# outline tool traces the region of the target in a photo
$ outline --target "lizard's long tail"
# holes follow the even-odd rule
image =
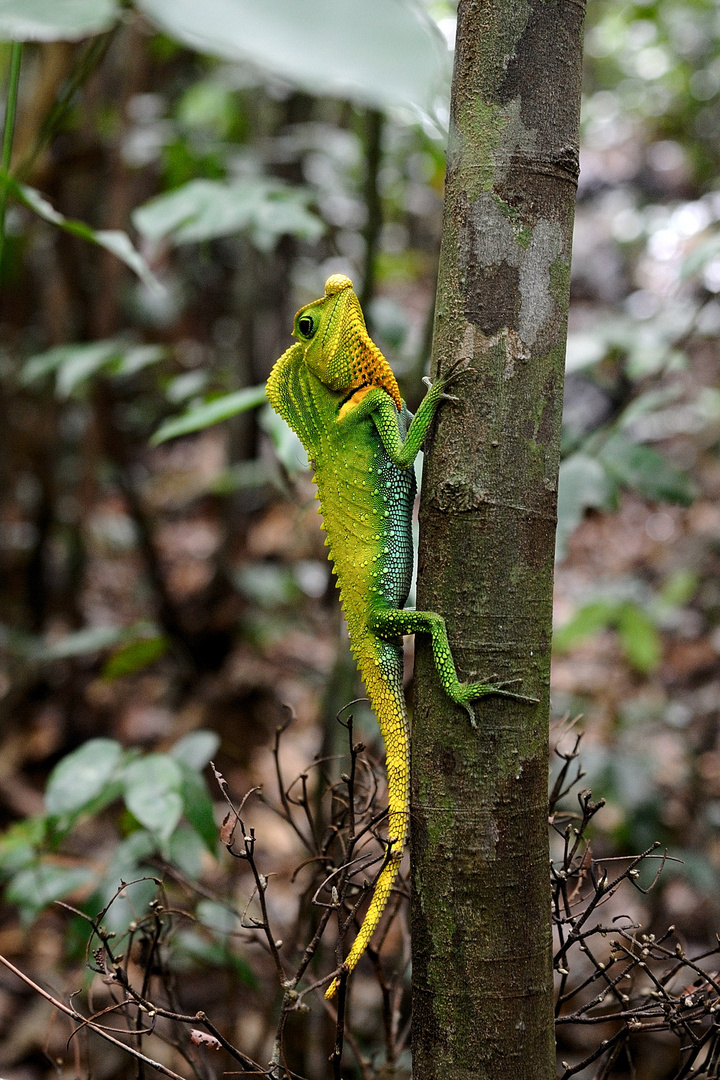
[[[359,932],[345,961],[348,971],[352,971],[368,945],[379,923],[389,898],[401,864],[409,830],[410,767],[409,758],[409,726],[401,679],[401,658],[390,657],[386,654],[379,664],[373,660],[372,665],[360,664],[369,698],[378,718],[386,749],[386,767],[388,782],[388,839],[392,842],[387,863],[378,878],[370,904]],[[325,995],[328,1000],[335,996],[338,986],[338,979],[334,978]]]

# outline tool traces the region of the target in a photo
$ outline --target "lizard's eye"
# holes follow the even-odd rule
[[[311,316],[305,315],[298,320],[298,331],[306,338],[311,339],[315,332],[315,328],[313,320]]]

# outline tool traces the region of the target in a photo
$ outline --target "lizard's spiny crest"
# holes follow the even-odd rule
[[[325,284],[325,296],[301,309],[296,315],[294,335],[303,345],[305,365],[330,389],[339,392],[369,387],[381,387],[392,397],[398,409],[402,407],[398,384],[392,371],[384,356],[368,335],[361,307],[349,278],[338,273],[328,278]]]

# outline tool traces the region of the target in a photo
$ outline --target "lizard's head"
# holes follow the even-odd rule
[[[327,278],[324,297],[302,308],[295,317],[293,336],[303,345],[305,365],[329,389],[340,392],[375,386],[384,388],[401,409],[401,400],[397,381],[387,361],[368,335],[361,307],[349,278],[339,274]]]

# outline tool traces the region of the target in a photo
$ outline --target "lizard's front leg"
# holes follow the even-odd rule
[[[501,684],[488,681],[459,682],[448,640],[445,620],[435,612],[406,609],[380,608],[373,613],[371,627],[380,637],[395,638],[402,635],[423,632],[431,635],[434,663],[443,688],[451,700],[465,708],[474,728],[476,724],[471,702],[485,696],[492,695],[511,697],[524,702],[536,704],[537,700],[507,689]]]

